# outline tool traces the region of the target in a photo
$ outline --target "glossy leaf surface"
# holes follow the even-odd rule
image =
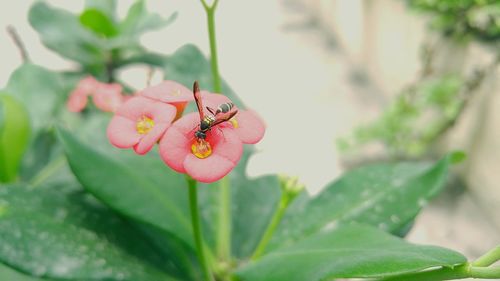
[[[245,281],[263,281],[267,280],[280,281],[305,281],[328,280],[332,278],[376,278],[418,271],[439,266],[452,267],[466,262],[465,257],[451,250],[432,246],[421,246],[408,243],[401,239],[392,236],[378,229],[366,226],[353,225],[342,227],[336,230],[316,234],[294,245],[269,254],[258,261],[247,265],[240,269],[237,274]]]
[[[107,154],[97,150],[79,140],[68,131],[61,129],[58,134],[73,172],[81,184],[91,193],[107,205],[119,212],[136,220],[153,225],[176,236],[180,240],[192,245],[191,229],[187,204],[186,188],[183,177],[168,169],[158,157],[142,157],[134,154],[130,151],[121,151],[106,144],[111,153]],[[102,146],[103,142],[97,145]]]
[[[447,176],[450,158],[446,157],[432,166],[422,163],[403,163],[370,165],[350,171],[328,186],[319,194],[298,208],[292,207],[280,225],[270,245],[270,249],[292,244],[296,241],[319,232],[336,228],[345,223],[358,222],[372,225],[389,232],[397,232],[406,226],[418,213],[421,208],[444,187]]]
[[[3,186],[0,193],[0,261],[31,275],[56,279],[81,280],[173,280],[160,269],[167,258],[158,255],[154,247],[148,243],[140,233],[100,204],[92,197],[74,189],[52,189],[48,187],[40,187],[35,190],[19,185]]]

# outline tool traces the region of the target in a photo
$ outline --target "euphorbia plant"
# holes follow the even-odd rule
[[[411,244],[393,235],[404,235],[418,213],[444,186],[450,164],[457,162],[460,153],[449,154],[436,163],[380,163],[349,171],[328,185],[316,196],[310,197],[298,181],[286,176],[270,175],[252,179],[245,175],[246,163],[253,150],[248,144],[259,142],[264,132],[264,125],[255,112],[247,110],[228,87],[222,87],[215,54],[214,18],[217,2],[212,5],[202,2],[207,11],[212,55],[210,64],[198,49],[187,45],[166,59],[167,81],[139,91],[111,113],[92,110],[82,113],[67,112],[66,101],[57,103],[67,119],[58,119],[56,151],[63,149],[66,161],[59,166],[51,162],[34,177],[3,186],[0,195],[0,242],[0,280],[124,280],[137,281],[180,280],[321,280],[337,278],[360,278],[402,280],[441,280],[474,277],[499,279],[500,271],[493,264],[500,259],[500,251],[497,247],[472,263],[456,252],[438,247]],[[49,84],[59,85],[60,77],[29,65],[29,71],[14,74],[5,91],[10,97],[1,99],[0,137],[2,149],[13,145],[12,136],[25,136],[28,114],[37,133],[45,124],[35,117],[51,112],[24,111],[22,107],[31,91],[23,91],[24,82],[43,76],[44,82],[31,87],[41,91]],[[215,93],[200,91],[201,111],[189,113],[188,103],[193,104],[193,91],[188,89],[195,80]],[[200,125],[205,117],[217,119],[218,112],[233,112],[228,119],[205,130]],[[86,101],[89,96],[96,102],[92,93],[76,95]],[[16,171],[9,170],[9,180],[16,181]],[[79,76],[67,88],[68,93],[76,86]],[[0,159],[9,160],[13,154],[3,153]],[[207,141],[207,148],[198,147]],[[10,102],[17,97],[21,102]]]

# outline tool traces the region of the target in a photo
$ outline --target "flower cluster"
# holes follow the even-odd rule
[[[265,125],[255,112],[248,110],[240,110],[233,108],[236,113],[232,118],[206,130],[203,140],[195,134],[200,130],[200,114],[196,112],[183,115],[187,103],[194,100],[192,92],[182,85],[173,81],[164,81],[158,85],[145,89],[119,107],[116,111],[108,127],[107,134],[110,141],[114,146],[121,148],[133,148],[136,153],[144,154],[150,151],[155,144],[159,142],[159,149],[160,155],[164,162],[175,171],[188,174],[194,179],[201,182],[214,182],[225,176],[236,166],[243,152],[243,144],[255,144],[263,137],[265,130]],[[217,109],[220,105],[230,103],[229,99],[223,95],[201,91],[201,98],[204,104],[203,115],[214,117],[214,112],[207,108]]]
[[[81,112],[87,106],[89,97],[91,97],[96,107],[101,110],[107,112],[115,112],[117,108],[121,106],[126,99],[126,96],[122,95],[122,85],[115,83],[108,84],[99,82],[93,76],[88,76],[81,80],[80,80],[76,87],[70,94],[67,104],[68,110],[72,112]]]

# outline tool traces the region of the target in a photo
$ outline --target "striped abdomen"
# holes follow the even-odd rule
[[[234,106],[234,104],[230,102],[229,102],[219,105],[219,106],[216,111],[215,114],[216,115],[220,113],[226,113],[230,111]]]

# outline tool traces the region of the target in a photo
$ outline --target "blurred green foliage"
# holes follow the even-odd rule
[[[30,120],[29,115],[23,104],[10,95],[0,94],[0,183],[5,182],[10,182],[16,180],[20,164],[25,151],[27,147],[30,135]]]
[[[452,36],[460,38],[471,38],[487,42],[495,42],[500,39],[500,1],[496,0],[407,0],[410,6],[415,9],[429,14],[431,17],[431,26],[440,31],[447,36]]]
[[[432,48],[423,48],[422,62],[423,66],[422,76],[401,91],[374,122],[357,128],[349,137],[337,140],[337,145],[340,150],[346,152],[352,152],[365,145],[376,143],[381,145],[390,158],[410,158],[421,157],[427,154],[439,138],[453,126],[459,117],[473,92],[479,87],[487,71],[491,71],[498,63],[498,58],[489,66],[484,69],[479,69],[470,77],[460,74],[460,70],[456,69],[456,75],[449,71],[445,73],[434,73],[432,69],[436,49],[441,46],[437,45]],[[440,32],[445,37],[450,37],[459,41],[451,41],[458,44],[472,40],[492,44],[500,41],[500,1],[496,0],[406,0],[410,7],[430,16],[430,28]]]
[[[77,15],[64,10],[53,7],[43,2],[36,2],[29,11],[29,20],[32,26],[39,34],[43,44],[63,57],[77,62],[80,66],[80,71],[91,74],[102,81],[115,81],[115,70],[131,63],[142,63],[162,66],[163,57],[151,53],[139,43],[140,36],[147,32],[164,27],[174,21],[177,14],[173,13],[170,17],[164,18],[157,14],[147,12],[144,0],[137,1],[130,7],[125,18],[119,21],[115,14],[116,1],[110,0],[86,1],[86,8],[81,14]],[[152,55],[155,59],[149,59]]]
[[[406,89],[398,95],[377,120],[370,124],[356,128],[351,139],[338,139],[338,146],[345,151],[373,142],[379,142],[386,148],[388,153],[394,157],[415,157],[420,156],[426,152],[428,148],[453,121],[459,114],[464,101],[461,97],[464,84],[458,75],[449,75],[436,79],[429,79]]]

